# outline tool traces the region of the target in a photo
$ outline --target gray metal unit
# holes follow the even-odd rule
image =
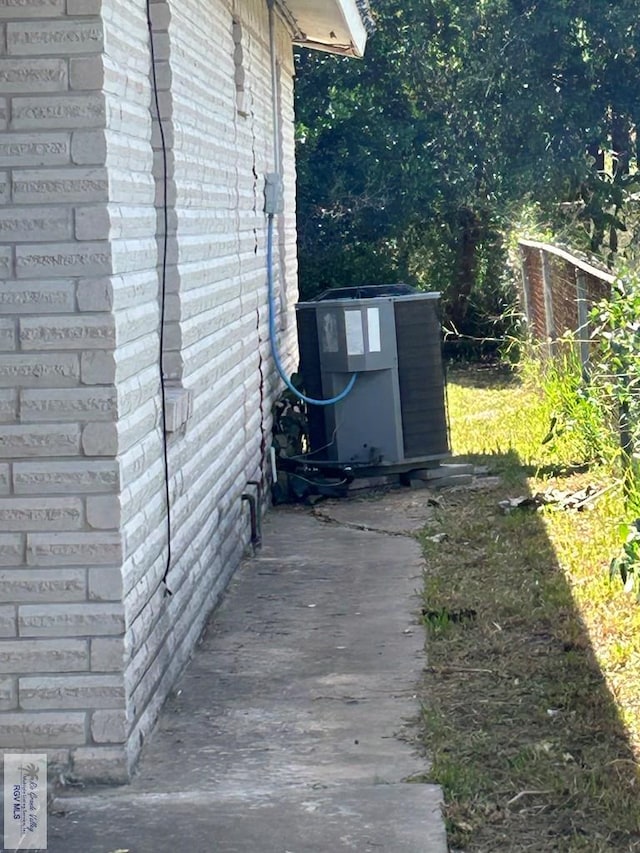
[[[355,463],[373,467],[427,462],[449,456],[443,368],[441,358],[440,327],[437,314],[439,294],[418,292],[405,284],[344,289],[329,291],[311,302],[296,305],[300,351],[300,368],[307,394],[324,399],[335,396],[346,386],[352,373],[359,374],[353,389],[345,399],[333,406],[309,407],[311,449],[314,457],[344,464]]]

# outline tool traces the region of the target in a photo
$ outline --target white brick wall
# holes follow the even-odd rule
[[[242,5],[245,116],[237,113],[233,21],[228,4],[191,0],[178,4],[154,3],[152,7],[156,38],[163,129],[169,143],[167,185],[169,214],[165,369],[169,376],[193,394],[192,413],[183,431],[170,437],[170,458],[173,536],[169,599],[158,586],[164,570],[162,499],[151,502],[149,491],[162,472],[149,473],[150,449],[143,454],[147,465],[139,476],[144,498],[127,501],[133,511],[125,525],[125,606],[131,617],[127,634],[132,658],[126,676],[132,695],[134,736],[148,730],[163,699],[187,657],[209,611],[238,562],[249,534],[247,512],[239,499],[248,479],[261,479],[261,424],[266,436],[270,428],[271,391],[277,384],[269,375],[265,275],[266,224],[262,198],[263,174],[273,169],[267,16],[266,5],[257,0]],[[287,178],[287,223],[294,222],[291,49],[283,29],[278,30],[283,63],[284,147]],[[156,150],[154,172],[158,186],[156,201],[164,196],[157,121],[151,138]],[[295,274],[295,229],[283,238],[283,253]],[[263,388],[262,415],[258,347],[261,342],[267,387]],[[133,445],[123,460],[123,478],[135,458]],[[295,280],[291,282],[291,310],[296,294]],[[153,530],[151,539],[140,533]]]
[[[113,382],[97,382],[87,365],[115,358],[116,322],[110,310],[98,312],[84,294],[98,290],[114,266],[107,213],[110,196],[105,137],[106,111],[102,80],[104,24],[96,14],[84,15],[87,3],[58,0],[5,0],[0,7],[6,38],[0,69],[4,132],[0,134],[0,315],[0,376],[2,421],[0,448],[0,537],[0,747],[48,748],[54,760],[70,766],[74,750],[108,742],[91,736],[93,714],[126,710],[122,670],[101,670],[92,665],[91,638],[115,639],[123,648],[124,615],[119,582],[122,559],[121,532],[112,526],[113,508],[99,503],[108,497],[116,501],[121,480],[115,456],[95,458],[90,448],[92,432],[116,427],[119,400]]]
[[[168,220],[164,367],[171,393],[172,432],[168,435],[172,534],[168,597],[162,582],[168,557],[159,363],[159,260],[163,247],[163,159],[151,85],[146,0],[0,0],[0,23],[7,28],[4,57],[0,55],[0,161],[0,593],[0,748],[39,748],[78,776],[124,779],[167,694],[186,663],[208,615],[238,564],[249,537],[248,512],[240,497],[248,480],[262,480],[273,396],[278,388],[268,347],[263,176],[274,168],[267,10],[264,0],[152,0],[161,112],[167,143]],[[281,349],[293,350],[296,287],[291,46],[284,25],[277,23],[286,212],[277,218],[278,285],[286,301]]]

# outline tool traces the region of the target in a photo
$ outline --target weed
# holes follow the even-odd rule
[[[427,610],[423,609],[423,620],[428,632],[434,635],[445,634],[452,625],[447,609],[443,607],[437,610]]]
[[[624,586],[625,591],[629,592],[634,591],[640,602],[640,519],[631,524],[624,523],[619,526],[620,533],[623,540],[623,546],[620,554],[613,558],[610,564],[610,576],[612,580],[619,576]]]
[[[573,465],[611,462],[618,456],[618,446],[612,414],[607,405],[606,397],[600,388],[585,379],[581,362],[572,335],[566,334],[562,341],[557,342],[557,350],[554,358],[539,364],[539,383],[548,406],[552,409],[548,432],[542,444],[550,444],[549,449],[558,462],[566,462]]]

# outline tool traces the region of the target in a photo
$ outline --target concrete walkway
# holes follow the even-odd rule
[[[403,534],[421,526],[429,515],[428,492],[400,491],[379,499],[324,503],[315,509],[289,508],[270,511],[264,525],[262,551],[242,567],[210,623],[204,639],[164,709],[156,730],[144,750],[138,773],[131,785],[59,796],[49,821],[49,853],[332,853],[343,851],[398,853],[447,853],[438,787],[404,780],[424,774],[428,766],[411,744],[416,732],[410,721],[417,713],[416,687],[424,661],[424,633],[416,618],[422,566],[418,542]]]

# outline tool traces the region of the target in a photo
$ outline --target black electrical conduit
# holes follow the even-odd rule
[[[165,596],[173,594],[166,583],[172,560],[172,529],[166,411],[166,386],[162,360],[164,349],[164,336],[166,317],[166,294],[168,247],[168,156],[165,132],[161,114],[157,79],[155,45],[151,12],[151,0],[145,0],[146,16],[149,35],[150,59],[152,91],[158,126],[162,159],[162,199],[161,206],[163,221],[160,286],[159,367],[162,404],[161,410],[163,449],[164,487],[166,508],[167,554],[162,582],[165,587]],[[308,404],[321,406],[334,405],[346,397],[353,389],[357,376],[354,372],[344,390],[332,398],[322,400],[309,397],[298,390],[290,380],[282,364],[277,346],[276,315],[274,301],[273,246],[274,214],[270,212],[268,216],[267,247],[267,268],[269,315],[269,330],[271,349],[277,371],[287,387],[294,395]],[[274,142],[274,157],[277,175],[282,174],[279,151],[279,126],[274,16],[274,0],[267,0],[269,24]],[[259,513],[254,496],[244,492],[240,498],[249,502],[251,518],[251,540],[254,547],[259,547],[261,540]],[[258,485],[258,504],[261,504],[260,487],[257,481],[248,481],[248,485]]]
[[[171,567],[172,557],[172,524],[170,495],[166,408],[166,390],[163,366],[164,338],[166,315],[166,298],[168,243],[168,160],[166,138],[161,113],[157,78],[155,45],[151,13],[151,0],[146,0],[146,15],[149,34],[149,42],[152,90],[160,139],[162,159],[162,197],[161,206],[163,221],[160,285],[159,363],[159,373],[162,403],[161,409],[164,475],[164,487],[166,507],[167,553],[164,572],[161,582],[165,587],[165,596],[173,594],[167,584],[167,577]]]

